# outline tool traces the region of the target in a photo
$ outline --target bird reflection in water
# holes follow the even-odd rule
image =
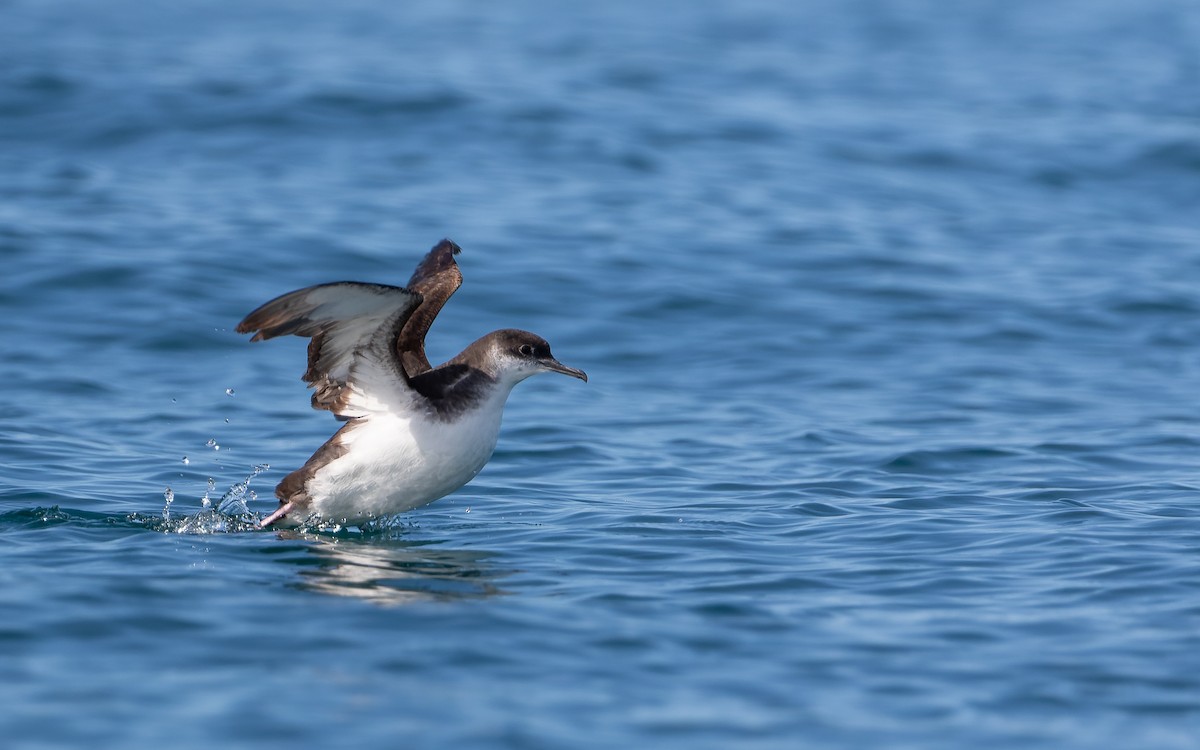
[[[487,564],[493,553],[439,548],[430,545],[375,538],[364,540],[339,538],[296,531],[280,532],[282,538],[310,543],[306,549],[316,560],[316,564],[301,571],[298,586],[303,589],[333,595],[360,598],[377,604],[391,606],[433,601],[445,601],[488,597],[504,593],[494,582],[505,574]]]

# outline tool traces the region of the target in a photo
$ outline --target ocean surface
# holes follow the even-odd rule
[[[1198,748],[1200,724],[1200,8],[1193,0],[676,2],[173,2],[0,1],[0,421],[0,736],[5,747],[912,748]],[[368,530],[253,531],[251,519],[274,508],[272,489],[338,427],[307,404],[302,339],[251,344],[232,329],[256,305],[299,286],[344,279],[400,284],[441,237],[459,242],[465,283],[430,332],[430,359],[444,360],[490,329],[519,326],[542,334],[590,383],[547,375],[517,386],[494,459],[473,483],[432,505]]]

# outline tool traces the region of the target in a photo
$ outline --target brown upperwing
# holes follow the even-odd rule
[[[405,287],[421,295],[423,301],[410,316],[401,330],[396,342],[397,352],[406,375],[410,378],[433,369],[425,353],[425,338],[434,320],[446,302],[462,284],[462,276],[453,256],[461,252],[460,247],[448,239],[442,239],[425,257],[419,264]]]

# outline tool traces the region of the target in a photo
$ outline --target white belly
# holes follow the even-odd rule
[[[479,408],[450,423],[376,413],[355,426],[344,436],[348,451],[318,471],[306,484],[313,510],[325,520],[353,525],[372,519],[396,514],[427,504],[459,488],[471,480],[485,465],[495,449],[504,404],[501,399],[495,408]]]

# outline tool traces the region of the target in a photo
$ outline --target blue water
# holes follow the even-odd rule
[[[220,741],[276,747],[689,748],[1196,748],[1200,722],[1200,5],[1167,0],[557,3],[65,2],[0,2],[0,379],[7,394],[0,436],[0,727],[5,747],[212,747]],[[423,252],[445,235],[460,243],[466,283],[430,333],[430,358],[442,361],[493,327],[536,330],[592,382],[545,376],[517,387],[494,460],[466,489],[371,533],[257,533],[216,507],[270,511],[272,487],[337,427],[307,404],[300,339],[251,345],[231,329],[250,308],[289,289],[340,278],[402,284]]]

